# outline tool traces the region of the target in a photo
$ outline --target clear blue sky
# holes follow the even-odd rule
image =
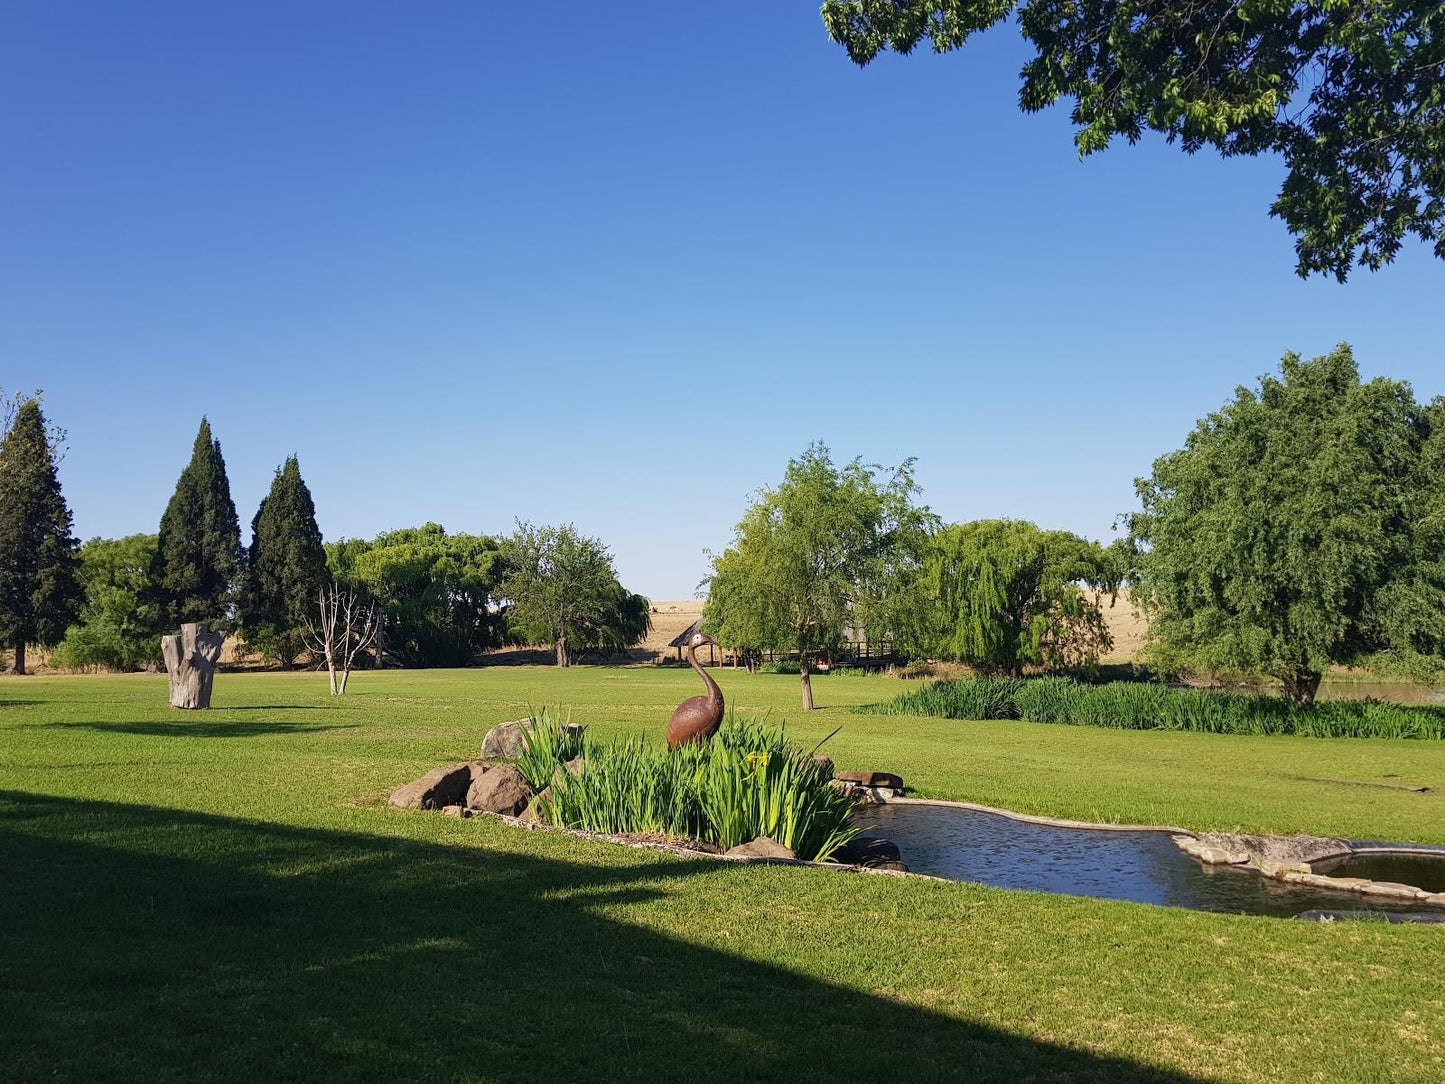
[[[1410,379],[1422,395],[1445,393],[1445,267],[1417,244],[1387,270],[1340,285],[1294,277],[1291,237],[1266,213],[1282,174],[1277,161],[1188,157],[1156,140],[1078,161],[1064,108],[1026,117],[1015,106],[1022,47],[1013,28],[999,28],[961,54],[884,59],[859,71],[824,37],[814,0],[519,4],[463,2],[189,3],[10,0],[0,12],[0,386],[45,389],[47,412],[72,435],[61,477],[82,537],[154,530],[204,412],[222,443],[242,521],[248,523],[277,463],[297,452],[328,539],[437,520],[453,531],[506,532],[515,518],[575,524],[612,545],[624,583],[655,598],[689,597],[756,486],[777,480],[788,457],[820,437],[841,457],[890,463],[916,455],[927,501],[948,520],[1013,515],[1103,538],[1155,456],[1180,445],[1192,422],[1293,349],[1311,355],[1350,340],[1365,372]]]

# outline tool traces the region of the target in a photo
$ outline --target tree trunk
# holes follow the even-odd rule
[[[17,641],[14,646],[14,661],[13,670],[15,674],[22,676],[26,674],[26,644],[22,641]]]
[[[169,679],[171,706],[182,709],[206,709],[210,707],[215,665],[219,657],[224,639],[224,634],[208,632],[202,623],[184,623],[179,636],[171,635],[162,637],[161,644]]]
[[[800,668],[803,710],[808,711],[814,710],[814,704],[810,677],[809,660],[807,655],[800,653]]]
[[[1299,669],[1284,677],[1284,687],[1286,695],[1297,707],[1309,707],[1313,705],[1323,674],[1318,671]]]
[[[557,640],[555,644],[556,660],[556,665],[560,667],[565,667],[569,666],[569,659],[567,654],[565,636]]]

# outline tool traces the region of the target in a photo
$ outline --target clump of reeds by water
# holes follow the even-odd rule
[[[548,823],[609,834],[645,834],[698,839],[725,850],[764,835],[793,850],[800,858],[825,860],[858,832],[851,820],[855,802],[831,784],[831,772],[814,760],[811,752],[792,745],[780,730],[757,721],[729,718],[711,741],[671,750],[640,738],[602,744],[583,739],[575,753],[562,732],[562,724],[541,714],[524,737],[524,752],[517,765],[534,789],[540,817]],[[581,756],[575,772],[566,769],[567,760]]]
[[[1153,729],[1236,734],[1293,734],[1318,737],[1375,737],[1445,739],[1445,708],[1423,705],[1404,705],[1367,701],[1325,701],[1303,708],[1282,698],[1193,689],[1179,689],[1151,683],[1116,682],[1094,685],[1061,676],[1032,679],[980,679],[936,682],[867,710],[889,715],[922,715],[961,719],[1022,719],[1036,722],[1132,729]]]

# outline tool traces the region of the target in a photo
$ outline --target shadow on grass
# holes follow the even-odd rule
[[[318,726],[281,722],[246,722],[218,721],[211,717],[202,716],[193,720],[170,722],[62,722],[31,725],[15,729],[41,729],[45,730],[72,729],[150,736],[201,738],[238,738],[299,733],[315,734],[329,731],[355,728],[359,724],[339,724],[327,726]]]
[[[294,704],[286,704],[274,705],[268,704],[266,705],[222,705],[213,709],[217,711],[226,712],[273,711],[326,710],[327,705],[311,704],[298,705]]]
[[[355,834],[297,829],[153,808],[0,792],[0,925],[7,946],[0,958],[0,1078],[92,1077],[102,1063],[114,1077],[136,1079],[720,1080],[845,1078],[875,1064],[893,1078],[1184,1084],[1188,1077],[1029,1039],[827,983],[630,925],[611,910],[656,898],[667,881],[717,871],[710,863],[650,862],[619,868]]]

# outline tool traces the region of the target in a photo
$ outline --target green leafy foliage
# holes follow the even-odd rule
[[[1170,687],[1158,684],[1119,682],[1093,685],[1058,676],[1028,680],[990,679],[934,683],[870,709],[884,715],[920,715],[972,720],[1021,719],[1032,722],[1138,730],[1171,730],[1209,733],[1431,739],[1445,739],[1445,709],[1431,706],[1411,706],[1368,701],[1324,701],[1304,708],[1285,698]]]
[[[524,777],[550,782],[548,795],[537,799],[541,815],[547,822],[590,831],[695,838],[725,850],[765,835],[807,859],[826,860],[858,831],[850,821],[855,802],[832,785],[830,773],[815,763],[810,755],[788,743],[781,732],[758,722],[729,718],[712,740],[669,751],[639,738],[599,745],[582,743],[580,770],[575,774],[560,768],[573,750],[556,722],[547,730],[539,724],[524,735]]]
[[[300,474],[297,457],[291,455],[276,472],[269,492],[262,502],[252,522],[252,540],[238,609],[245,642],[278,661],[286,669],[304,649],[307,620],[316,620],[319,594],[327,579],[326,556],[311,494]]]
[[[650,627],[650,605],[645,597],[627,592],[618,581],[610,552],[600,540],[580,534],[572,525],[538,527],[521,522],[503,546],[507,572],[499,593],[510,601],[507,611],[509,637],[515,642],[553,646],[558,666],[568,666],[580,652],[616,654],[641,641]]]
[[[26,644],[49,646],[59,643],[78,612],[82,600],[77,540],[72,535],[72,516],[63,496],[56,471],[56,449],[37,398],[21,402],[0,442],[0,642],[15,648],[15,670],[24,673]]]
[[[529,713],[530,726],[523,728],[521,753],[514,764],[535,793],[539,793],[550,784],[554,776],[564,765],[585,753],[590,746],[585,730],[569,729],[563,713],[543,708]]]
[[[713,558],[704,627],[722,646],[740,649],[768,649],[799,653],[804,709],[812,709],[810,674],[814,658],[840,646],[848,628],[875,642],[886,641],[909,625],[917,613],[917,570],[933,516],[914,503],[917,492],[911,460],[890,471],[854,460],[840,469],[833,464],[827,446],[818,441],[790,463],[778,488],[760,490],[737,527],[731,547]]]
[[[1102,592],[1116,590],[1122,570],[1120,561],[1099,545],[1064,531],[1043,531],[1027,521],[987,520],[949,526],[932,537],[924,566],[925,595],[933,625],[929,655],[959,661],[986,671],[1021,676],[1026,666],[1092,666],[1112,642],[1101,608]]]
[[[378,601],[383,611],[383,630],[378,650],[389,660],[407,667],[465,666],[480,652],[502,642],[501,618],[495,611],[496,593],[503,569],[499,543],[491,537],[448,533],[438,524],[429,525],[383,533],[373,540],[348,539],[325,545],[329,571],[337,581]]]
[[[1438,448],[1441,405],[1421,409],[1405,384],[1384,379],[1362,383],[1351,350],[1343,345],[1329,355],[1308,361],[1286,354],[1278,377],[1264,377],[1258,390],[1239,388],[1233,401],[1199,422],[1182,449],[1157,459],[1151,477],[1135,483],[1144,509],[1129,520],[1136,557],[1134,598],[1151,614],[1150,653],[1163,669],[1244,670],[1280,677],[1292,699],[1308,704],[1329,665],[1364,662],[1381,652],[1439,655],[1445,618],[1445,582],[1440,561]]]
[[[118,539],[92,538],[79,549],[79,580],[85,596],[77,624],[71,626],[50,659],[53,665],[76,669],[99,668],[122,671],[161,664],[157,622],[149,602],[150,572],[156,549],[156,535],[137,534]]]
[[[175,626],[188,622],[204,622],[213,630],[230,631],[236,626],[233,618],[234,594],[244,569],[244,552],[241,545],[239,525],[219,441],[214,438],[208,421],[203,417],[194,443],[192,458],[182,472],[160,522],[156,553],[151,572],[152,595],[159,631],[174,631]]]
[[[1161,0],[1143,5],[1122,0],[1088,0],[1066,4],[1045,0],[825,0],[821,13],[828,32],[859,65],[887,49],[906,54],[925,40],[939,53],[961,48],[971,36],[1016,14],[1021,32],[1036,53],[1021,70],[1020,106],[1030,113],[1069,98],[1081,156],[1104,150],[1117,135],[1136,143],[1146,131],[1158,132],[1190,153],[1211,146],[1225,156],[1278,154],[1289,170],[1272,211],[1295,236],[1298,274],[1329,273],[1343,281],[1354,263],[1374,269],[1393,259],[1405,238],[1414,235],[1445,258],[1445,10],[1436,0],[1358,0],[1349,4],[1319,0]]]

